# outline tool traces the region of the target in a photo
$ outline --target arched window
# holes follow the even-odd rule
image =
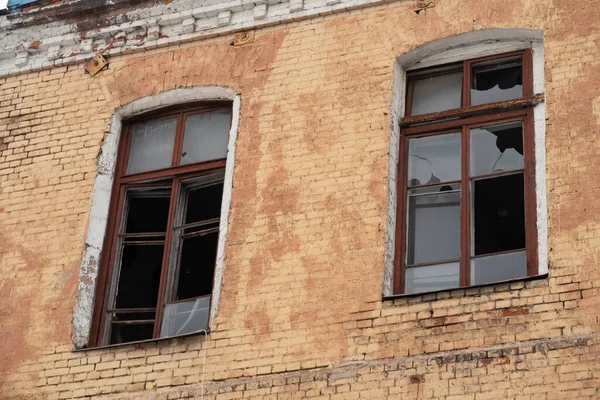
[[[102,149],[91,214],[74,321],[74,343],[76,348],[120,344],[189,334],[208,329],[218,302],[232,180],[234,149],[240,105],[239,97],[231,89],[216,87],[200,87],[174,90],[138,100],[117,110],[113,116],[110,133]],[[90,294],[92,290],[96,293],[92,303]],[[89,283],[93,278],[95,285],[91,288]]]
[[[536,91],[534,84],[534,54],[533,43],[540,43],[535,32],[525,31],[527,38],[515,39],[515,32],[499,30],[491,32],[475,32],[425,46],[416,50],[422,57],[409,54],[400,58],[402,85],[405,90],[403,116],[396,121],[398,128],[397,152],[394,188],[396,196],[393,258],[392,295],[429,292],[524,278],[540,274],[539,250],[540,238],[545,236],[545,214],[538,211],[545,206],[545,191],[537,188],[546,184],[538,179],[539,170],[536,147],[541,145],[535,122],[535,107],[544,101],[543,91]],[[538,53],[536,63],[543,62]],[[440,50],[444,42],[449,48]],[[545,252],[545,238],[541,246]]]

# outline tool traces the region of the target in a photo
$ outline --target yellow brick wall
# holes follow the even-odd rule
[[[416,15],[410,0],[258,30],[253,44],[230,47],[231,37],[216,38],[110,59],[110,68],[91,79],[80,64],[0,79],[0,399],[102,398],[196,398],[217,399],[417,399],[434,398],[465,399],[511,398],[534,399],[600,398],[600,269],[598,262],[600,207],[598,199],[600,155],[600,4],[595,0],[437,0],[434,8]],[[473,30],[501,27],[544,30],[547,119],[547,178],[549,213],[549,279],[382,301],[393,62],[396,57],[428,41]],[[135,99],[169,89],[198,85],[231,86],[243,96],[220,308],[209,339],[198,336],[101,350],[71,351],[71,325],[99,150],[114,109]]]

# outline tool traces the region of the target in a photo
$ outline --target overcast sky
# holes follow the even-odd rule
[[[0,9],[2,9],[6,8],[7,2],[9,0],[0,0]]]

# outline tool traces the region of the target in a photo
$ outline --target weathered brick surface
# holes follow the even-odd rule
[[[600,204],[597,200],[600,110],[600,9],[596,0],[569,2],[561,0],[445,0],[416,15],[412,2],[400,2],[258,30],[253,43],[233,48],[227,36],[110,59],[110,68],[91,79],[78,64],[0,79],[0,397],[9,399],[116,398],[186,399],[203,397],[214,399],[358,399],[362,398],[533,399],[600,398],[600,268],[597,263]],[[382,301],[393,59],[413,48],[434,39],[468,31],[497,27],[535,28],[544,30],[547,107],[547,178],[549,213],[549,279]],[[191,337],[152,344],[71,352],[71,323],[99,150],[113,109],[135,99],[169,89],[197,85],[233,86],[243,97],[220,308],[210,338]]]

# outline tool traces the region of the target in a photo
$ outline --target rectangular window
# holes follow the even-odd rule
[[[220,221],[225,161],[231,118],[231,106],[227,103],[213,103],[183,110],[168,110],[162,113],[129,121],[124,125],[119,152],[111,209],[100,274],[91,344],[99,345],[117,344],[186,334],[208,329],[208,325]]]
[[[532,94],[531,51],[527,50],[411,72],[408,74],[407,115],[402,121],[398,190],[399,195],[394,293],[417,293],[477,285],[526,277],[537,273],[537,246],[534,176],[534,159],[531,98]]]

